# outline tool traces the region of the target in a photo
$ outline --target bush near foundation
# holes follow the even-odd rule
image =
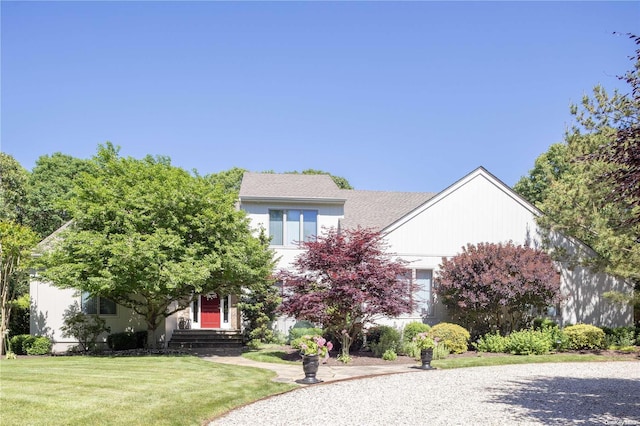
[[[107,344],[109,348],[116,351],[120,350],[137,349],[144,348],[146,342],[147,332],[145,329],[145,331],[131,332],[126,332],[116,333],[110,334],[107,338]]]
[[[51,350],[52,344],[51,340],[47,337],[43,336],[30,336],[30,339],[26,339],[23,343],[23,348],[28,355],[46,355],[50,354]]]
[[[444,344],[451,353],[463,353],[467,351],[468,347],[468,342],[470,338],[470,333],[464,328],[459,325],[450,323],[440,323],[430,328],[431,335],[435,338],[439,338],[439,344]]]
[[[32,337],[28,334],[23,334],[19,335],[16,335],[10,338],[10,348],[13,353],[17,355],[26,355],[26,351],[23,348],[23,344],[24,342],[27,338]]]
[[[415,321],[407,324],[406,325],[403,330],[403,342],[412,342],[413,338],[420,333],[429,331],[431,327],[427,324],[421,322]]]
[[[369,330],[367,334],[367,341],[373,353],[377,357],[382,357],[384,353],[390,350],[396,353],[399,351],[401,344],[401,336],[399,331],[392,327],[388,326],[378,326]]]
[[[617,328],[601,327],[605,333],[605,346],[609,348],[622,348],[634,346],[638,341],[637,334],[638,336],[638,329],[632,325],[627,327],[615,327]]]
[[[415,321],[407,324],[405,326],[402,333],[402,340],[399,353],[416,358],[420,357],[420,350],[412,339],[420,333],[428,332],[432,328],[427,324],[421,322]],[[448,356],[448,349],[447,354]]]
[[[494,333],[489,333],[482,336],[475,342],[472,345],[478,352],[500,353],[506,352],[506,349],[509,342],[509,338],[501,335],[496,332]]]
[[[510,334],[508,337],[505,352],[506,352],[518,355],[529,355],[531,354],[540,355],[548,353],[552,347],[552,343],[548,335],[542,331],[532,330],[522,330]]]
[[[13,336],[10,340],[11,350],[15,355],[45,355],[51,353],[52,342],[48,337],[42,336],[34,336],[26,334]]]
[[[596,326],[585,324],[578,324],[576,325],[568,326],[563,329],[564,334],[567,336],[569,344],[569,348],[574,350],[589,349],[598,349],[605,348],[605,334],[603,330]]]

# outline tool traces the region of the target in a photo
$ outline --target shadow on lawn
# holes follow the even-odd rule
[[[544,377],[512,382],[505,388],[494,388],[496,396],[491,399],[491,403],[512,405],[524,409],[528,419],[533,418],[546,425],[587,424],[610,425],[640,425],[640,381],[627,379],[587,378],[559,377],[549,378]]]

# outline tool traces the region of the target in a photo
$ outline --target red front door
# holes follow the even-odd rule
[[[204,295],[201,298],[201,328],[220,328],[220,300],[218,296],[214,294]]]

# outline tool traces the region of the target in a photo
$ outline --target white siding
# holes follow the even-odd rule
[[[511,240],[516,244],[524,244],[528,239],[533,243],[539,241],[534,213],[525,207],[508,192],[480,173],[457,187],[453,191],[437,196],[431,201],[391,229],[387,236],[391,251],[404,256],[415,256],[431,258],[430,263],[435,259],[452,256],[460,252],[463,246],[483,242],[506,242]]]
[[[275,203],[271,204],[250,202],[251,203],[242,203],[241,207],[247,214],[251,222],[251,227],[257,232],[263,228],[268,234],[269,220],[269,210],[275,209],[278,210],[296,209],[301,210],[317,210],[318,214],[317,219],[317,224],[318,234],[322,234],[323,228],[337,228],[340,220],[344,214],[344,210],[343,205],[334,205],[306,203]],[[278,260],[277,269],[285,269],[289,267],[293,261],[302,251],[296,247],[272,246]]]
[[[47,283],[32,279],[30,286],[31,305],[30,334],[35,335],[42,335],[50,337],[54,341],[53,352],[63,352],[79,343],[68,337],[63,337],[60,329],[63,324],[64,312],[75,304],[80,305],[80,296],[76,289],[61,289]],[[146,323],[129,309],[118,305],[116,315],[102,315],[101,317],[106,320],[106,325],[110,327],[112,333],[127,331],[135,331],[146,330]],[[157,339],[163,339],[162,326],[157,329]],[[98,340],[105,344],[108,333],[104,333]]]
[[[513,242],[518,245],[529,244],[533,247],[540,247],[541,237],[535,219],[535,209],[522,200],[500,182],[481,171],[477,171],[434,198],[405,218],[389,227],[386,239],[389,245],[389,251],[410,262],[410,267],[416,269],[433,269],[435,278],[443,257],[450,257],[460,253],[467,244]],[[600,326],[617,326],[628,325],[633,322],[633,312],[630,306],[615,306],[603,299],[602,294],[607,291],[629,291],[630,287],[622,280],[603,274],[594,274],[583,268],[565,264],[559,264],[561,272],[561,292],[564,298],[561,308],[563,323],[588,323]],[[445,307],[437,302],[436,296],[435,317],[425,321],[431,323],[446,321],[448,317]],[[580,244],[556,235],[555,242],[574,252]],[[388,324],[401,325],[416,318],[405,316],[400,318],[387,320]],[[581,252],[588,253],[587,247],[581,246]]]

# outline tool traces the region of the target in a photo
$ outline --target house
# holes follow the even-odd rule
[[[46,335],[53,340],[52,352],[63,352],[79,344],[62,333],[65,313],[80,310],[88,314],[99,314],[113,333],[128,331],[140,331],[148,329],[145,320],[129,308],[116,304],[112,301],[98,296],[93,298],[88,294],[72,289],[61,289],[41,279],[36,271],[32,271],[30,282],[31,311],[30,316],[30,335]],[[208,348],[214,345],[223,353],[236,352],[242,345],[240,310],[237,307],[238,297],[234,295],[220,295],[212,293],[198,295],[187,309],[168,317],[155,333],[157,345],[162,347],[170,344],[177,348]],[[38,244],[34,254],[42,253],[50,249],[59,236],[72,222],[69,222]],[[99,339],[105,345],[107,335],[103,334]]]
[[[542,236],[535,219],[542,213],[481,166],[439,193],[418,193],[344,190],[338,189],[329,175],[263,174],[245,173],[240,192],[240,207],[247,212],[253,225],[265,229],[272,238],[271,245],[279,257],[278,269],[287,269],[301,250],[296,242],[312,237],[326,227],[341,229],[360,226],[382,231],[390,252],[409,262],[412,278],[420,288],[414,312],[398,318],[384,318],[378,322],[399,327],[411,321],[423,321],[432,325],[449,319],[444,306],[438,302],[433,290],[433,279],[443,258],[459,254],[463,246],[485,242],[499,243],[511,241],[519,245],[542,246]],[[561,275],[561,290],[566,299],[560,306],[551,308],[549,314],[561,324],[574,324],[580,322],[612,327],[633,324],[633,308],[613,305],[600,297],[604,291],[629,291],[629,286],[622,280],[600,273],[593,273],[581,266],[559,264]],[[580,242],[555,234],[555,239],[571,252],[582,246]],[[277,328],[284,332],[295,322],[291,319],[280,319]]]
[[[271,236],[271,247],[275,252],[279,269],[286,269],[302,251],[298,242],[313,237],[328,227],[342,229],[359,226],[379,230],[385,237],[390,252],[410,262],[411,276],[421,290],[415,296],[415,311],[397,318],[384,318],[379,322],[400,327],[411,321],[422,321],[432,324],[448,320],[446,309],[438,301],[433,290],[433,280],[443,257],[452,257],[469,243],[512,241],[516,244],[540,245],[542,237],[535,219],[542,213],[482,167],[478,168],[439,193],[394,192],[339,189],[329,175],[245,173],[239,194],[239,207],[245,211],[256,231],[262,228]],[[625,281],[600,273],[593,273],[581,266],[560,264],[561,290],[566,297],[565,302],[551,311],[550,315],[562,324],[583,322],[603,326],[621,326],[633,323],[632,307],[613,306],[600,296],[606,291],[629,291]],[[73,343],[62,339],[59,332],[63,311],[73,302],[92,312],[100,312],[114,331],[145,329],[144,325],[125,308],[100,300],[87,300],[70,290],[60,290],[34,278],[31,284],[32,310],[31,334],[47,334],[53,337],[58,351]],[[199,295],[190,308],[167,319],[156,336],[165,345],[181,333],[180,326],[195,330],[239,330],[241,326],[235,295]],[[569,251],[582,247],[580,242],[556,234],[556,239]],[[286,333],[295,320],[283,318],[275,326]]]

